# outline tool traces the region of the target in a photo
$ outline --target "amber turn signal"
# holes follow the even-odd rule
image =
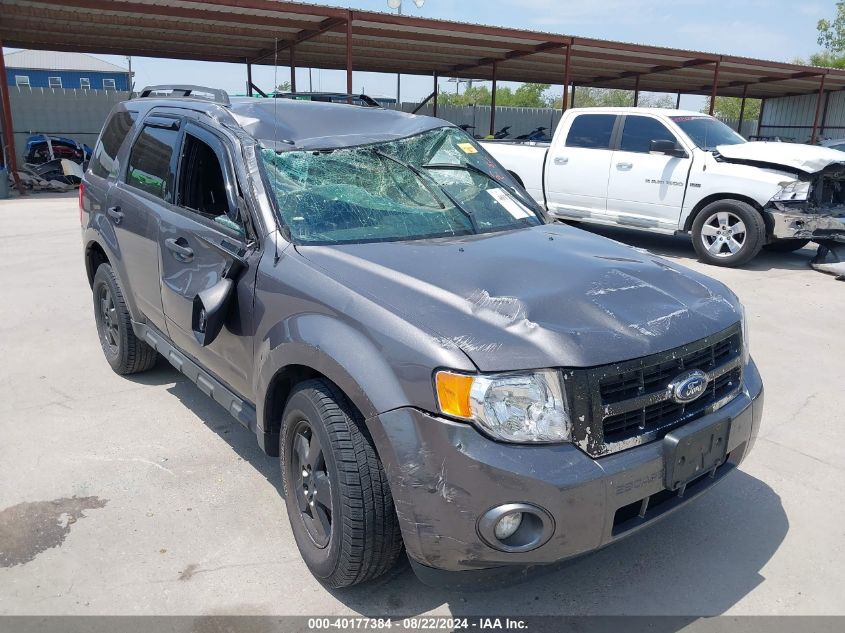
[[[472,416],[470,405],[470,392],[474,380],[474,376],[442,371],[438,371],[435,376],[436,389],[440,411],[445,414],[468,419]]]

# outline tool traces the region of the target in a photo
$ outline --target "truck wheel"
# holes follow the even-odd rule
[[[335,386],[323,379],[313,379],[302,383],[295,388],[285,407],[280,435],[280,459],[287,510],[294,536],[304,561],[314,576],[332,588],[346,587],[376,578],[392,568],[402,550],[402,539],[386,475],[362,419]]]
[[[749,261],[757,255],[765,243],[765,224],[762,215],[749,204],[735,200],[718,200],[704,207],[695,219],[692,228],[693,245],[700,258],[707,263],[720,266],[731,267],[739,266]]]
[[[125,303],[121,289],[110,265],[103,263],[98,267],[94,277],[92,288],[96,326],[102,349],[109,364],[117,374],[126,375],[146,371],[155,365],[157,358],[157,352],[142,340],[136,337],[131,325],[131,318]]]
[[[809,244],[810,240],[794,239],[780,239],[765,245],[764,249],[771,252],[782,253],[787,253],[802,249]]]

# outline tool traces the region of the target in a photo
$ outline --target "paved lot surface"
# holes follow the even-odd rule
[[[767,404],[760,440],[743,467],[710,493],[646,532],[514,588],[463,595],[422,586],[405,565],[384,581],[344,592],[329,592],[310,576],[297,552],[285,515],[275,460],[261,454],[253,437],[163,361],[150,373],[127,379],[113,374],[103,358],[95,333],[90,294],[83,268],[75,197],[34,195],[22,200],[0,201],[0,538],[0,614],[418,614],[430,612],[461,614],[845,614],[845,390],[843,384],[845,284],[806,268],[810,250],[790,255],[765,255],[744,271],[707,268],[692,260],[692,248],[685,240],[602,231],[608,235],[654,251],[725,281],[749,307],[752,351],[766,380]]]

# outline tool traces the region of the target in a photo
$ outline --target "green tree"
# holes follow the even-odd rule
[[[497,106],[532,107],[541,108],[550,106],[550,100],[545,93],[550,89],[550,84],[539,84],[525,83],[514,90],[507,86],[497,87],[496,100]],[[492,99],[491,88],[487,85],[476,85],[467,87],[462,94],[446,92],[439,93],[438,100],[440,104],[460,106],[479,105],[491,105]]]
[[[836,11],[834,19],[821,18],[817,24],[817,42],[824,50],[810,56],[809,63],[816,66],[836,68],[845,68],[845,2],[840,1],[835,3]],[[803,60],[797,60],[800,64]]]
[[[287,81],[280,83],[276,88],[276,92],[290,92],[291,90],[291,83],[288,81]]]
[[[739,119],[741,106],[741,98],[733,97],[716,97],[716,101],[714,110],[714,114],[720,118],[734,121]],[[746,120],[750,119],[755,120],[759,118],[761,101],[758,99],[746,99],[745,107],[742,118]],[[702,113],[709,111],[709,104],[702,109]]]
[[[608,89],[589,87],[576,87],[574,102],[575,107],[610,107],[633,106],[634,98],[633,91],[618,89]],[[640,93],[638,106],[645,107],[674,108],[675,99],[672,95],[649,94]],[[562,100],[560,96],[551,104],[557,108],[561,108]]]

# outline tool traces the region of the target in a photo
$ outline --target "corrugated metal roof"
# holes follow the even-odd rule
[[[0,0],[0,38],[8,46],[211,61],[273,65],[277,58],[279,64],[328,69],[347,69],[347,52],[352,70],[468,78],[491,79],[495,73],[498,80],[560,84],[566,79],[580,86],[710,95],[715,89],[718,95],[767,98],[845,89],[845,71],[726,55],[507,28],[271,0]]]
[[[11,53],[7,53],[5,57],[7,68],[82,71],[121,73],[129,73],[127,69],[92,56],[82,53],[41,50],[22,50]]]

